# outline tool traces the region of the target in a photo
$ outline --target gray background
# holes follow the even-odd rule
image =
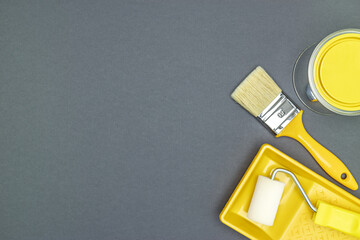
[[[231,92],[256,65],[262,65],[285,91],[304,109],[304,123],[309,132],[342,159],[360,182],[359,156],[360,152],[359,142],[360,124],[359,117],[325,116],[318,115],[305,108],[296,97],[291,82],[293,64],[301,50],[332,32],[349,27],[360,27],[360,1],[191,1],[0,1],[0,236],[1,240],[84,239],[247,239],[220,222],[218,215],[261,145],[270,143],[320,174],[329,179],[302,146],[288,138],[276,139],[256,120],[229,97]],[[359,190],[351,193],[360,198]]]

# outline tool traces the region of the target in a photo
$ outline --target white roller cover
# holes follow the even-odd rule
[[[247,216],[250,219],[254,221],[268,226],[272,226],[273,224],[284,188],[285,184],[282,182],[277,181],[263,176],[259,176],[258,178],[250,205]]]

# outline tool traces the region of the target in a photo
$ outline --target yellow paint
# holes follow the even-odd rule
[[[252,221],[247,218],[247,213],[258,176],[261,175],[270,177],[273,170],[277,168],[284,168],[293,172],[297,177],[312,202],[322,201],[359,213],[360,211],[360,200],[344,190],[322,177],[290,157],[268,144],[264,144],[257,154],[230,198],[220,215],[220,219],[223,223],[251,239],[266,240],[296,240],[303,239],[322,240],[326,239],[349,240],[359,239],[327,227],[315,224],[312,218],[314,213],[306,203],[299,190],[290,176],[279,172],[276,176],[276,180],[286,183],[284,190],[273,226],[266,226]]]
[[[323,45],[316,56],[313,71],[314,81],[316,88],[323,99],[336,108],[347,111],[356,111],[360,110],[360,34],[354,33],[345,33],[332,38]]]

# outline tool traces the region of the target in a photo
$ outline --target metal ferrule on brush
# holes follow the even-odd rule
[[[280,93],[257,117],[264,125],[277,135],[285,128],[288,124],[300,111],[300,110],[284,93]]]

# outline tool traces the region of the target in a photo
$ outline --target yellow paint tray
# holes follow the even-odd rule
[[[284,168],[294,173],[297,177],[311,201],[314,205],[319,199],[340,207],[360,213],[360,200],[352,195],[314,172],[269,144],[264,144],[260,149],[227,203],[220,215],[220,220],[226,225],[251,239],[268,240],[290,240],[294,239],[299,240],[317,240],[358,239],[349,235],[324,227],[315,224],[312,219],[313,212],[308,206],[296,185],[288,175],[282,174],[278,174],[276,179],[286,184],[280,203],[275,220],[274,225],[270,227],[251,221],[246,217],[258,176],[261,175],[270,177],[272,171],[276,168]]]

